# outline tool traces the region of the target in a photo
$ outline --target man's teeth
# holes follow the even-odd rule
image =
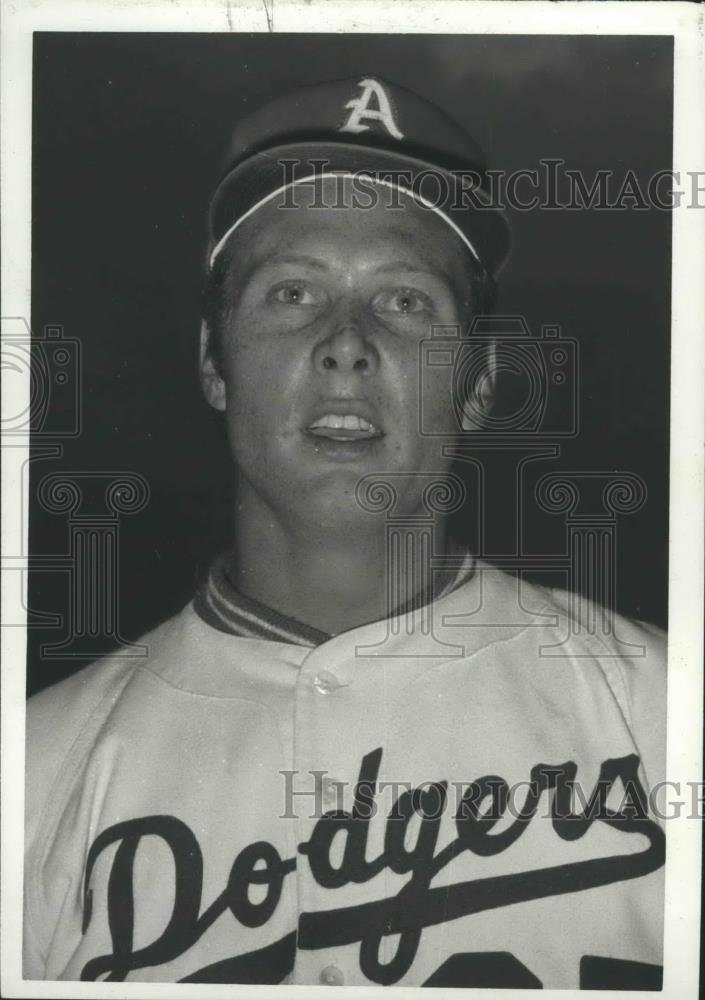
[[[355,415],[344,415],[328,414],[319,419],[312,424],[310,429],[321,428],[339,429],[377,433],[379,433],[374,426],[363,418]]]

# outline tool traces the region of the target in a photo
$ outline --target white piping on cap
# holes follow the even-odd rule
[[[230,237],[241,224],[265,204],[284,192],[291,187],[314,180],[341,177],[354,178],[358,176],[364,176],[366,180],[397,190],[409,196],[418,203],[431,210],[441,218],[458,235],[468,248],[477,262],[482,266],[480,258],[472,243],[452,219],[448,216],[432,202],[405,187],[383,179],[379,179],[361,171],[361,175],[341,171],[339,172],[319,173],[295,180],[283,185],[261,199],[236,220],[217,243],[210,254],[209,263],[209,270],[213,267],[215,261]]]

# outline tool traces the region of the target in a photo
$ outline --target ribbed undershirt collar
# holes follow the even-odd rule
[[[194,600],[194,609],[207,624],[220,631],[235,636],[315,647],[331,639],[332,635],[280,613],[274,609],[242,594],[233,585],[228,572],[229,558],[226,551],[214,559],[198,588]],[[463,562],[455,577],[437,597],[446,596],[471,577],[475,570],[475,557],[469,552],[464,555]],[[398,615],[407,613],[423,605],[425,601],[419,598],[394,613]]]

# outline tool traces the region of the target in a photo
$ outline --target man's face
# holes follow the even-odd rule
[[[322,528],[349,525],[369,516],[355,502],[355,486],[368,473],[439,472],[448,468],[436,438],[420,435],[419,393],[423,383],[425,419],[436,428],[457,429],[450,395],[450,368],[432,368],[419,378],[419,346],[434,324],[466,324],[469,309],[468,250],[442,220],[409,201],[401,208],[310,208],[313,192],[296,193],[296,208],[283,208],[273,202],[262,207],[230,237],[233,263],[229,278],[232,305],[223,319],[221,356],[224,387],[219,394],[206,388],[211,404],[225,409],[228,437],[241,479],[240,490],[251,490],[277,516]],[[415,511],[424,484],[408,476],[394,484],[399,493],[397,512]],[[334,204],[336,196],[325,181],[324,203]]]

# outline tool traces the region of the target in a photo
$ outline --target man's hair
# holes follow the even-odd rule
[[[232,311],[235,292],[232,288],[230,279],[232,263],[232,251],[227,247],[218,257],[211,268],[207,269],[201,297],[201,310],[202,318],[209,332],[208,352],[215,364],[218,373],[222,375],[223,346],[224,328]]]

